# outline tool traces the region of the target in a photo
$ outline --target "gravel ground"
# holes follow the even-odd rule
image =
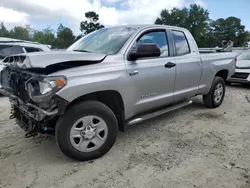
[[[237,187],[244,188],[250,188],[250,104],[246,98],[250,91],[250,87],[234,86],[229,86],[222,106],[216,109],[207,109],[203,107],[201,97],[194,98],[194,104],[187,107],[130,127],[125,133],[120,133],[114,147],[103,157],[94,161],[84,162],[76,162],[65,157],[57,147],[53,136],[43,135],[25,140],[23,131],[12,120],[8,120],[9,114],[9,104],[6,98],[0,97],[0,188],[42,188],[47,187],[70,188],[86,188],[90,187],[99,188],[122,188],[126,187],[147,188],[187,188],[191,187],[208,188],[217,188],[224,187],[233,188]]]

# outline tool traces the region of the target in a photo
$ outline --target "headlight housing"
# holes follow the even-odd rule
[[[49,100],[51,96],[57,92],[64,87],[67,83],[66,77],[62,76],[58,76],[56,77],[47,77],[39,79],[28,81],[26,84],[26,89],[28,92],[30,98],[35,102],[42,102],[46,101],[46,97]]]
[[[44,80],[40,81],[39,80],[39,85],[40,93],[43,95],[53,91],[57,91],[59,90],[66,85],[66,79],[64,78],[59,77],[57,78],[45,78]]]

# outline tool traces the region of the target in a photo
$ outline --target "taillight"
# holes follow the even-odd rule
[[[234,58],[235,64],[237,61],[237,57]]]

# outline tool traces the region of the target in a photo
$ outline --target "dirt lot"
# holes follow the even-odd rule
[[[204,108],[200,97],[194,99],[194,104],[190,106],[148,121],[129,128],[125,133],[120,133],[117,142],[108,154],[98,160],[87,162],[75,162],[65,157],[56,146],[54,137],[40,136],[25,140],[23,131],[12,121],[8,120],[9,114],[9,106],[7,98],[0,98],[0,187],[31,188],[57,187],[64,188],[86,188],[90,187],[99,188],[143,187],[150,188],[180,188],[195,187],[206,188],[233,187],[250,188],[250,103],[245,99],[248,94],[250,99],[250,87],[229,86],[227,91],[224,103],[220,108],[214,110]]]

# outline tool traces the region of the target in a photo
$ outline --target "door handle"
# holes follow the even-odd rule
[[[128,74],[131,76],[133,76],[139,74],[139,72],[137,71],[133,71]]]
[[[165,64],[165,68],[169,68],[169,69],[176,66],[176,64],[171,62],[167,62],[169,63]]]

